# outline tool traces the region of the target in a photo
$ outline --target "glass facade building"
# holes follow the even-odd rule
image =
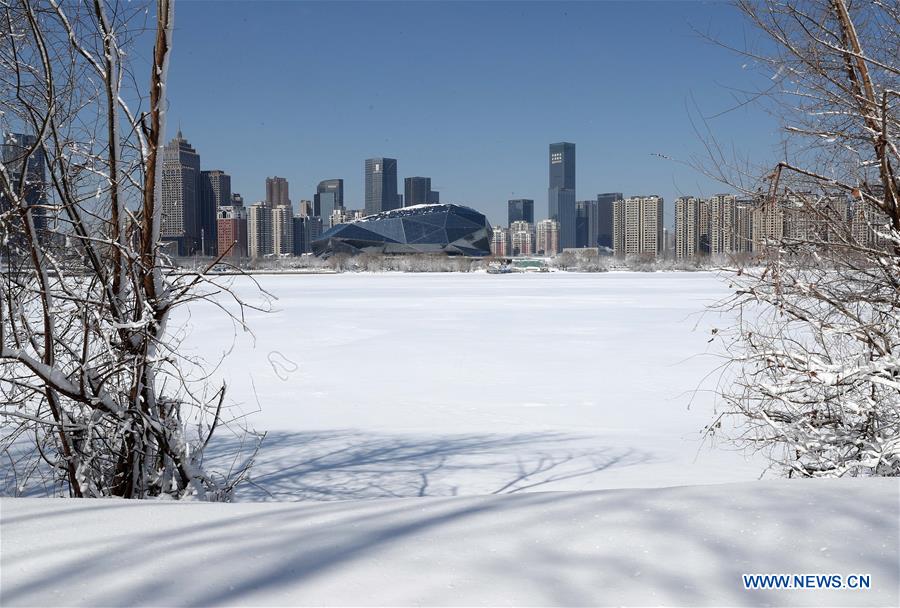
[[[397,159],[380,157],[365,160],[365,210],[367,214],[374,214],[402,207],[401,198],[397,190]]]
[[[343,208],[344,204],[344,179],[330,179],[319,182],[316,193],[314,196],[314,215],[325,219],[329,218],[335,209]]]
[[[560,142],[549,145],[549,183],[548,218],[558,220],[560,229],[559,244],[561,249],[576,247],[576,201],[575,197],[576,177],[575,144],[567,142]]]
[[[328,230],[318,239],[312,242],[313,254],[327,257],[336,253],[358,254],[362,253],[387,254],[440,253],[455,255],[478,256],[490,255],[491,227],[484,215],[468,207],[450,204],[432,204],[394,210],[373,215],[348,223],[338,225]]]
[[[439,193],[431,189],[431,177],[407,177],[404,181],[404,193],[403,206],[411,206],[421,204],[430,204],[439,203]]]
[[[520,221],[524,221],[534,225],[534,203],[533,199],[513,199],[508,201],[508,225],[512,225],[513,222]]]
[[[613,235],[614,235],[613,220],[613,216],[614,202],[624,200],[623,193],[602,193],[597,195],[598,209],[598,245],[611,250],[614,246]]]

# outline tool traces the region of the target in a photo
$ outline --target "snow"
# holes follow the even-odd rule
[[[241,486],[234,503],[7,498],[0,500],[0,606],[25,605],[796,605],[801,606],[900,605],[900,482],[888,479],[758,480],[764,461],[701,443],[701,429],[712,420],[719,359],[708,342],[711,329],[730,321],[702,310],[728,293],[725,283],[707,273],[616,273],[595,274],[364,274],[255,276],[277,298],[271,312],[248,311],[247,322],[256,336],[243,333],[213,305],[198,302],[174,317],[169,327],[185,338],[179,352],[216,363],[211,385],[225,379],[229,388],[228,414],[267,433],[250,483]],[[746,591],[741,574],[871,574],[870,590]],[[206,466],[228,468],[241,453],[240,439],[223,430],[211,444]],[[224,277],[244,300],[264,305],[264,298],[247,277]]]
[[[3,606],[120,605],[204,606],[209,605],[709,605],[892,606],[900,604],[898,565],[898,480],[843,480],[784,480],[679,488],[536,493],[485,497],[428,498],[327,503],[256,503],[222,504],[106,500],[2,499],[2,572],[0,602]],[[870,590],[744,591],[741,574],[870,574]]]
[[[701,429],[713,419],[711,394],[721,360],[706,351],[714,316],[702,314],[705,306],[728,294],[725,284],[709,273],[663,273],[409,274],[389,273],[258,277],[262,287],[278,297],[270,313],[251,312],[246,320],[256,335],[234,334],[233,324],[211,305],[192,306],[190,317],[173,320],[188,336],[180,352],[214,362],[230,351],[215,377],[227,379],[230,399],[240,405],[252,427],[268,433],[255,468],[254,486],[244,486],[238,500],[301,500],[477,494],[533,490],[580,490],[724,482],[757,479],[765,467],[761,461],[701,443]],[[235,286],[243,299],[260,303],[260,295],[247,278],[237,278]],[[229,463],[237,441],[225,438],[213,450],[213,457]]]

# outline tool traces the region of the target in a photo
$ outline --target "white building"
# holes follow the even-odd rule
[[[613,204],[614,254],[618,257],[643,254],[657,256],[662,253],[663,243],[663,211],[664,201],[662,197],[653,195],[632,197],[617,201]]]
[[[494,227],[492,231],[491,248],[491,254],[495,256],[504,257],[510,256],[511,247],[510,246],[509,230],[502,227]]]
[[[279,204],[272,207],[272,249],[271,253],[278,255],[291,255],[294,253],[293,240],[293,219],[292,206],[289,204]]]
[[[257,202],[249,207],[247,224],[248,238],[248,254],[251,259],[261,258],[272,253],[274,249],[273,222],[273,209],[264,202]]]
[[[560,226],[558,220],[546,219],[537,223],[535,227],[536,237],[536,243],[535,248],[537,253],[541,253],[545,255],[554,255],[560,252]]]
[[[535,252],[535,237],[534,226],[527,221],[519,220],[511,223],[509,229],[512,255],[533,255]]]

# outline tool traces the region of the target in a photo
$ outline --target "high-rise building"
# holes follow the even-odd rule
[[[508,229],[501,227],[493,227],[490,248],[492,255],[500,257],[508,257],[510,254],[510,237]]]
[[[509,229],[511,251],[511,255],[515,256],[520,255],[534,255],[536,240],[533,224],[523,220],[518,220],[511,223]]]
[[[289,185],[286,178],[275,176],[266,178],[266,202],[273,206],[276,205],[290,205],[291,203],[289,196]]]
[[[241,206],[219,206],[217,210],[217,250],[219,255],[223,254],[229,258],[243,258],[248,256],[247,210]]]
[[[718,194],[708,198],[706,202],[708,207],[708,221],[709,249],[711,255],[720,255],[734,252],[736,209],[736,196],[728,194]]]
[[[547,255],[553,255],[561,251],[559,239],[560,229],[558,220],[548,218],[539,222],[535,225],[536,239],[535,249],[537,253]]]
[[[315,209],[312,201],[306,200],[300,200],[298,206],[297,215],[304,217],[309,217],[315,215]]]
[[[615,202],[625,199],[622,193],[602,193],[597,195],[598,211],[598,246],[612,250],[614,246],[613,243],[613,207]]]
[[[175,138],[164,146],[162,178],[161,182],[162,198],[161,240],[172,243],[176,254],[182,256],[193,255],[200,252],[202,223],[200,197],[200,156],[179,131]]]
[[[277,204],[272,209],[272,253],[276,255],[292,255],[294,251],[293,236],[293,218],[292,207],[288,204]]]
[[[534,224],[534,201],[531,199],[513,199],[508,201],[508,225],[512,225],[516,221],[524,221],[530,224]]]
[[[321,217],[315,216],[309,216],[307,219],[307,231],[309,239],[310,247],[312,242],[318,239],[322,235],[325,230],[324,224]]]
[[[753,251],[752,246],[752,214],[755,207],[756,203],[753,199],[745,198],[738,198],[736,203],[734,224],[735,228],[734,246],[736,253],[749,253]]]
[[[630,255],[650,255],[657,256],[661,254],[663,246],[663,199],[657,195],[630,197],[614,203],[614,252],[617,257],[624,257]]]
[[[217,211],[219,207],[230,206],[232,202],[231,185],[231,177],[222,170],[205,170],[200,173],[201,196],[200,201],[200,226],[201,248],[204,255],[217,255],[217,230],[218,218]]]
[[[854,202],[850,212],[852,217],[851,234],[856,242],[863,246],[882,250],[886,250],[890,242],[889,237],[891,224],[888,215],[872,203],[864,199],[859,199]],[[883,198],[883,189],[879,189],[873,194]]]
[[[314,215],[326,219],[330,217],[334,210],[343,208],[344,204],[344,184],[343,179],[330,179],[319,182],[316,193],[314,196]]]
[[[256,202],[249,207],[247,227],[248,237],[248,254],[250,258],[255,259],[264,257],[273,253],[274,249],[273,220],[273,207],[265,202]]]
[[[365,163],[365,212],[369,215],[398,208],[401,206],[401,199],[397,191],[397,159],[379,157],[367,159]]]
[[[295,215],[292,219],[293,237],[293,251],[294,255],[299,255],[311,252],[309,233],[309,223],[312,217],[308,216]]]
[[[550,144],[549,150],[549,169],[548,214],[549,218],[559,221],[559,239],[561,248],[572,248],[576,246],[576,204],[575,191],[576,179],[575,144],[566,142]]]
[[[244,201],[242,196],[238,193],[232,193],[231,200],[231,206],[240,207],[244,207]]]
[[[770,200],[765,200],[755,207],[752,213],[753,235],[753,252],[763,253],[773,247],[778,247],[784,235],[784,212],[780,205]]]
[[[576,247],[581,248],[593,248],[598,247],[599,237],[599,204],[597,200],[576,201]]]
[[[8,175],[13,180],[13,189],[19,191],[19,181],[23,180],[24,205],[28,208],[39,240],[49,239],[47,218],[46,199],[47,184],[45,168],[46,164],[44,147],[40,146],[35,147],[38,138],[30,134],[9,133],[0,146],[0,155]],[[12,233],[8,235],[0,234],[0,242],[5,242],[7,238],[14,239],[17,235],[24,238],[24,230],[11,221]],[[11,208],[12,202],[6,200],[2,192],[0,192],[0,214]],[[29,150],[34,147],[33,153],[26,160]]]
[[[431,177],[420,177],[407,177],[404,181],[404,193],[403,206],[407,207],[420,204],[432,204],[439,203],[439,193],[431,189]]]
[[[733,194],[719,194],[705,199],[687,196],[677,199],[675,205],[675,258],[686,259],[701,255],[729,255],[752,252],[753,232],[752,234],[754,201],[750,199],[739,199]]]
[[[675,200],[675,258],[680,259],[688,259],[696,257],[700,252],[700,209],[701,201],[695,197],[683,196]]]

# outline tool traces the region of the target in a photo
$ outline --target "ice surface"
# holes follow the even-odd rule
[[[712,389],[721,360],[707,352],[710,326],[724,320],[703,312],[707,305],[728,294],[725,283],[710,273],[384,274],[257,276],[263,288],[278,297],[272,313],[249,313],[247,320],[257,337],[239,333],[214,306],[197,305],[174,321],[188,336],[181,352],[213,360],[230,351],[217,375],[228,380],[229,398],[254,414],[248,418],[258,430],[268,432],[251,486],[244,487],[239,500],[339,499],[692,484],[757,479],[764,463],[746,461],[742,455],[701,445],[699,432],[712,418]],[[260,295],[249,280],[239,277],[235,285],[242,297],[260,303]],[[233,452],[235,442],[226,438],[213,448],[214,460]]]

